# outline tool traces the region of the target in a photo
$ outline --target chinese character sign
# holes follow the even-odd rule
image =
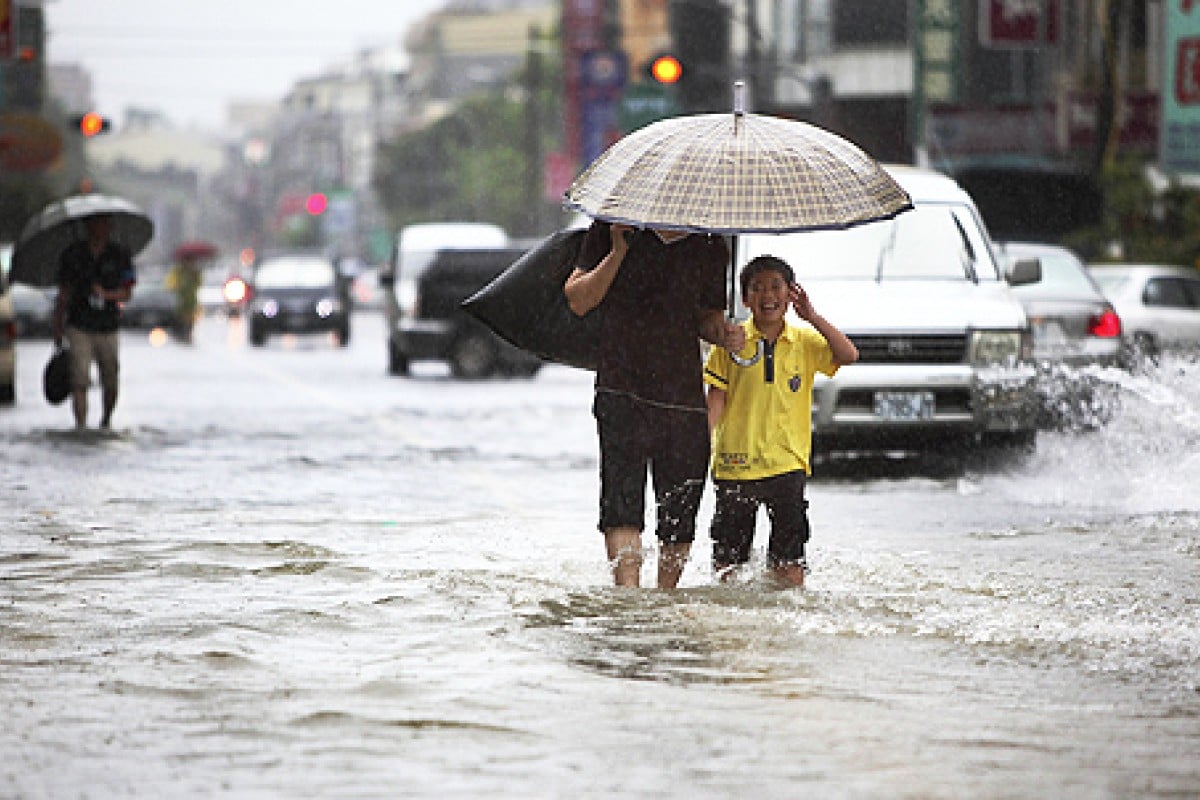
[[[913,131],[915,140],[922,146],[926,141],[925,119],[928,106],[958,103],[960,91],[960,60],[962,12],[959,0],[916,0],[916,21],[914,63]]]
[[[925,104],[952,103],[958,101],[959,63],[959,49],[961,10],[955,0],[918,0],[918,16],[916,58],[917,80],[915,84]]]
[[[1166,54],[1163,86],[1160,155],[1162,169],[1169,173],[1200,173],[1200,4],[1190,0],[1168,0],[1166,18]]]
[[[1007,49],[1037,47],[1056,44],[1058,39],[1059,0],[980,0],[979,22],[981,43],[986,47]]]

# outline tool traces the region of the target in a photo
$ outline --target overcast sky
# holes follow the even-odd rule
[[[225,119],[225,105],[232,100],[279,100],[297,79],[319,75],[328,65],[345,60],[361,49],[399,41],[410,25],[445,4],[445,0],[50,0],[45,4],[50,62],[82,64],[92,73],[93,97],[102,113],[119,121],[128,106],[160,109],[178,125],[217,128]]]

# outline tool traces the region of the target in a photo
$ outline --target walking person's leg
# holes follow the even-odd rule
[[[94,335],[96,356],[102,389],[102,414],[99,427],[108,429],[111,425],[111,418],[117,402],[119,386],[119,361],[118,352],[119,336],[117,332]]]
[[[593,410],[596,418],[600,450],[600,517],[598,526],[604,535],[607,555],[615,586],[639,588],[642,563],[641,532],[644,526],[647,464],[644,433],[635,401],[601,392],[596,395]]]
[[[768,554],[769,570],[774,578],[787,586],[802,587],[807,573],[806,546],[810,536],[810,525],[807,512],[808,504],[805,494],[807,476],[802,470],[769,478],[763,496],[771,526]]]
[[[87,406],[87,393],[90,377],[91,363],[94,357],[91,334],[68,325],[65,332],[71,355],[72,371],[71,395],[72,409],[76,429],[86,428]]]
[[[702,413],[673,410],[657,410],[653,416],[654,451],[651,461],[652,478],[657,508],[657,534],[660,544],[658,571],[658,588],[676,588],[687,562],[695,534],[696,520],[710,459],[710,441],[706,416]]]
[[[710,537],[712,541],[712,568],[717,579],[723,582],[732,579],[736,569],[749,561],[752,542],[755,531],[758,503],[751,493],[746,491],[742,481],[715,481],[716,503],[710,529]]]

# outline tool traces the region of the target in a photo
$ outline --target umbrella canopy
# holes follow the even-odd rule
[[[565,204],[601,220],[635,225],[727,234],[844,228],[891,217],[912,207],[908,195],[875,160],[850,141],[805,122],[736,112],[732,114],[700,114],[662,120],[625,136],[603,153],[580,175],[566,193]]]
[[[11,279],[16,282],[45,287],[56,285],[59,258],[64,249],[73,242],[85,238],[83,219],[97,215],[109,215],[112,219],[112,238],[127,247],[136,256],[153,238],[153,224],[147,215],[136,205],[122,198],[99,194],[89,194],[70,197],[51,203],[27,222],[14,248],[11,269]]]
[[[176,247],[173,254],[176,260],[200,260],[214,257],[218,251],[215,245],[204,241],[186,241]]]

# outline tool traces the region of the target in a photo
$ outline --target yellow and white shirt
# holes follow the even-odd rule
[[[811,414],[814,378],[816,371],[832,377],[837,371],[831,349],[825,339],[815,329],[788,324],[773,346],[766,341],[763,357],[751,366],[739,366],[724,348],[712,348],[705,366],[704,379],[707,384],[725,390],[726,400],[722,417],[713,433],[713,477],[719,480],[756,480],[802,469],[810,473],[811,437]],[[745,359],[753,355],[761,335],[751,319],[742,324],[746,332],[746,345],[738,355]]]

